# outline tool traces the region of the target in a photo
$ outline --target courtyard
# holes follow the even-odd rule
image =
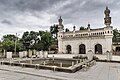
[[[85,0],[27,0],[0,0],[0,40],[0,80],[120,80],[120,34],[119,19],[120,21],[119,13],[120,1],[116,0]]]
[[[30,68],[25,68],[13,66],[1,65],[0,68],[0,80],[120,80],[120,64],[118,63],[102,62],[97,62],[96,65],[95,64],[92,68],[91,66],[87,71],[83,70],[80,70],[75,73],[71,73],[59,72],[55,71],[38,69]]]

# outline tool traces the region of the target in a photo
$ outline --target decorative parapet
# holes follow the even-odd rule
[[[86,30],[75,31],[74,34],[71,30],[71,32],[64,32],[63,36],[61,37],[62,39],[73,38],[81,38],[94,37],[99,37],[112,36],[113,35],[113,31],[108,29],[109,30],[104,30],[104,28],[99,28],[101,29],[91,29],[90,31]]]

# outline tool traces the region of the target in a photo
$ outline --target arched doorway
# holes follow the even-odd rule
[[[84,44],[80,44],[82,45],[79,45],[79,54],[86,54],[86,49]]]
[[[120,47],[116,47],[116,51],[120,51]]]
[[[71,54],[71,46],[69,45],[66,46],[67,54]]]
[[[96,44],[95,47],[95,54],[102,54],[102,45],[100,44]]]
[[[115,49],[116,52],[116,55],[120,55],[120,47],[116,47],[116,51]]]

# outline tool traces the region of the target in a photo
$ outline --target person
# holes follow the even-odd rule
[[[54,65],[54,56],[53,54],[52,61]]]
[[[98,51],[96,51],[96,54],[98,54]]]

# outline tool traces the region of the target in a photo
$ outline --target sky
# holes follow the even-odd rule
[[[89,22],[91,26],[91,28],[98,28],[105,27],[104,22],[104,11],[106,6],[108,6],[111,12],[110,15],[112,18],[112,22],[111,26],[113,26],[113,28],[117,28],[120,29],[119,24],[120,26],[120,0],[0,0],[0,37],[1,39],[3,35],[10,34],[16,34],[16,33],[20,34],[21,37],[24,31],[32,31],[47,30],[49,31],[50,26],[54,24],[58,24],[58,20],[59,16],[62,16],[64,27],[70,29],[71,31],[74,25],[75,25],[78,30],[80,26],[82,26],[86,27]]]

